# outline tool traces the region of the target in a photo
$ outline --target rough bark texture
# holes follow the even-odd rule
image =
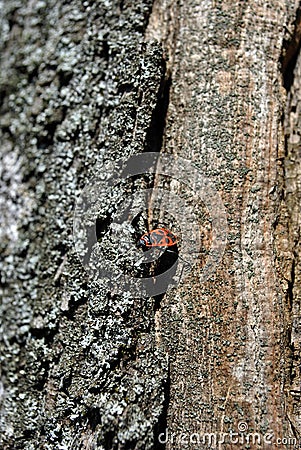
[[[1,137],[1,218],[3,353],[2,363],[1,446],[5,449],[152,449],[215,448],[210,439],[221,439],[221,433],[240,432],[240,448],[272,448],[264,436],[280,448],[287,448],[283,439],[292,439],[291,448],[298,448],[301,430],[300,389],[300,132],[296,131],[300,123],[300,9],[291,0],[224,1],[105,1],[12,1],[2,2]],[[108,161],[146,151],[160,151],[189,159],[213,181],[223,200],[228,218],[228,244],[221,263],[210,279],[199,281],[207,255],[201,255],[200,263],[182,285],[159,299],[135,298],[106,291],[101,282],[90,282],[74,251],[72,235],[74,202],[104,155]],[[204,219],[204,205],[196,205],[197,221],[210,242]],[[247,434],[256,431],[262,442],[247,443]],[[222,448],[239,448],[236,442],[216,445]],[[110,248],[113,257],[118,257],[118,246]],[[104,205],[99,217],[106,217],[108,205]],[[119,198],[107,199],[118,206]],[[203,434],[216,433],[212,438]]]
[[[276,243],[278,240],[280,271],[287,303],[287,321],[289,325],[287,339],[290,352],[288,356],[290,363],[285,387],[287,395],[287,414],[294,432],[300,441],[301,423],[301,410],[300,406],[301,396],[301,368],[300,364],[301,352],[301,308],[301,266],[300,253],[301,207],[301,168],[300,135],[301,118],[300,114],[301,84],[301,59],[300,55],[301,19],[300,8],[298,9],[293,34],[296,38],[291,46],[292,52],[290,60],[293,64],[293,67],[283,64],[285,85],[288,91],[284,125],[285,137],[285,155],[282,167],[283,172],[282,185],[283,194],[278,222],[276,237]]]
[[[165,149],[194,161],[215,181],[227,207],[229,230],[228,248],[214,277],[198,286],[197,276],[174,295],[166,295],[158,312],[163,344],[171,356],[170,381],[171,388],[168,412],[169,448],[180,447],[192,439],[197,447],[198,437],[210,433],[220,433],[212,437],[222,440],[221,433],[238,432],[247,427],[249,432],[261,433],[261,444],[253,443],[252,448],[269,447],[269,442],[263,442],[265,433],[273,433],[272,443],[298,445],[300,433],[300,271],[298,263],[300,232],[300,160],[299,136],[296,127],[300,120],[298,113],[298,89],[300,81],[298,67],[290,96],[285,143],[283,116],[285,94],[282,84],[290,89],[294,64],[300,46],[300,26],[299,11],[282,1],[263,2],[197,2],[181,4],[156,4],[149,27],[150,34],[165,42],[170,51],[172,85],[166,130]],[[283,34],[285,25],[289,27],[289,38]],[[248,444],[245,434],[240,444]],[[278,61],[282,61],[283,80]],[[180,315],[181,321],[174,321],[175,315]],[[236,448],[236,434],[231,447]],[[168,20],[169,11],[169,28],[163,26]]]

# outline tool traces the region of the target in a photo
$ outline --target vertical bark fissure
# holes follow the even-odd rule
[[[300,4],[296,12],[296,17],[293,26],[294,26],[293,33],[286,39],[284,39],[282,56],[280,61],[281,65],[281,69],[283,76],[283,84],[288,93],[289,92],[294,80],[294,71],[300,51],[301,45],[301,6]]]
[[[166,445],[164,437],[167,429],[167,423],[168,411],[170,400],[170,386],[171,382],[170,375],[170,366],[168,363],[168,372],[166,380],[164,386],[164,399],[162,411],[158,419],[157,425],[155,426],[154,433],[154,450],[166,450]]]
[[[158,100],[155,108],[153,112],[151,122],[146,135],[146,139],[144,151],[147,152],[156,152],[160,153],[162,151],[166,120],[169,102],[169,95],[171,83],[171,76],[167,74],[166,69],[166,63],[163,59],[164,67],[161,84],[158,94]]]
[[[148,130],[146,136],[145,152],[156,152],[161,153],[163,149],[167,113],[168,112],[170,88],[172,82],[170,74],[167,73],[166,65],[166,61],[163,59],[164,69],[162,76],[161,85],[158,94],[158,100],[155,108],[153,112],[151,122]],[[159,450],[163,450],[167,447],[165,444],[160,442],[160,435],[166,430],[167,424],[167,417],[170,398],[170,378],[169,367],[168,372],[164,385],[163,393],[164,397],[161,413],[154,428],[154,449]],[[165,294],[162,294],[154,297],[154,309],[155,321],[157,321],[160,308],[160,304]],[[154,219],[150,201],[147,218],[149,226],[151,226]],[[154,178],[152,187],[154,187],[156,182]]]
[[[293,31],[288,38],[284,39],[281,61],[281,68],[283,80],[283,85],[287,93],[285,110],[283,118],[284,154],[281,160],[279,178],[282,191],[280,195],[281,201],[278,222],[275,227],[275,236],[277,244],[277,255],[280,273],[286,301],[284,330],[285,342],[286,366],[285,388],[287,399],[287,414],[294,436],[300,439],[301,421],[301,410],[299,405],[301,394],[300,384],[301,380],[300,364],[301,348],[300,325],[300,289],[301,285],[300,272],[300,203],[301,199],[300,184],[300,176],[301,162],[300,145],[301,105],[300,101],[301,85],[301,6],[299,5],[292,25]]]
[[[174,17],[178,17],[174,10],[177,9],[177,2],[171,2],[163,6],[161,2],[155,1],[153,7],[149,20],[145,36],[147,40],[157,40],[161,42],[163,46],[163,60],[164,66],[157,104],[153,113],[151,123],[146,136],[146,140],[145,151],[163,153],[165,147],[166,125],[170,100],[170,93],[172,85],[172,72],[173,56],[176,46],[176,38],[178,30],[177,22]],[[170,371],[170,363],[168,363],[168,373],[164,385],[164,398],[162,410],[154,430],[154,449],[158,450],[162,450],[166,449],[166,442],[161,437],[165,435],[167,428],[170,399],[171,380]],[[161,316],[161,303],[165,296],[165,292],[154,297],[154,309],[157,346],[162,347],[161,334],[164,334],[162,327]],[[150,227],[153,224],[154,218],[151,199],[148,214],[148,221]],[[158,186],[160,177],[155,176],[153,187]],[[163,14],[165,20],[161,19]],[[166,352],[165,347],[162,352]],[[170,40],[173,45],[170,45]]]

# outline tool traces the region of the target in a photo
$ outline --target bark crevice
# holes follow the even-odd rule
[[[293,23],[293,31],[287,30],[287,35],[284,39],[283,44],[283,49],[282,54],[280,59],[282,75],[283,75],[283,84],[287,92],[289,92],[294,80],[294,71],[300,51],[301,45],[301,5],[297,8],[295,19]]]
[[[166,64],[164,60],[163,61],[164,67],[161,84],[158,94],[158,100],[155,108],[152,115],[151,122],[146,135],[145,147],[144,152],[156,152],[160,153],[162,150],[165,131],[166,119],[169,103],[169,95],[172,82],[171,76],[166,74]]]
[[[301,413],[299,402],[301,393],[300,388],[301,374],[299,364],[301,352],[300,321],[300,288],[301,284],[300,269],[300,201],[301,197],[300,190],[300,139],[301,107],[300,103],[301,75],[301,60],[300,56],[301,42],[301,6],[299,5],[295,15],[295,20],[289,25],[293,31],[287,30],[287,36],[283,41],[282,55],[280,59],[283,85],[287,93],[285,109],[282,119],[283,135],[283,154],[279,160],[279,212],[275,232],[277,263],[285,299],[284,310],[284,345],[286,349],[285,378],[284,383],[287,396],[287,415],[294,437],[300,437]]]
[[[168,411],[170,400],[171,377],[170,376],[170,364],[168,364],[168,374],[166,380],[164,384],[164,399],[163,408],[156,425],[154,431],[154,450],[166,450],[166,445],[161,437],[163,434],[163,439],[167,429],[167,423]]]

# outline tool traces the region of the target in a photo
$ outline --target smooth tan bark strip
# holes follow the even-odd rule
[[[184,157],[196,163],[211,179],[222,196],[228,215],[228,245],[221,264],[212,278],[200,285],[197,271],[178,291],[167,295],[163,300],[160,315],[161,330],[166,351],[171,355],[171,386],[168,423],[170,433],[175,432],[174,439],[180,438],[181,433],[238,432],[240,421],[245,424],[245,438],[248,432],[258,432],[261,443],[256,442],[252,448],[262,448],[265,433],[273,433],[267,439],[295,437],[286,413],[286,401],[284,389],[286,366],[287,300],[279,279],[275,261],[274,231],[281,195],[279,187],[279,160],[284,154],[281,116],[283,112],[285,96],[278,62],[281,55],[284,25],[290,20],[291,11],[285,1],[235,2],[200,2],[168,3],[170,14],[166,13],[167,2],[157,2],[148,30],[149,36],[160,37],[165,41],[170,60],[172,84],[165,139],[165,151]],[[170,46],[174,40],[168,29],[177,29],[176,46]],[[179,443],[168,442],[169,448],[182,448]],[[186,448],[195,448],[191,442]]]

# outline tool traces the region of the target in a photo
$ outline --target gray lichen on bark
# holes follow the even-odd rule
[[[1,186],[3,231],[2,240],[3,338],[1,436],[2,448],[144,448],[153,448],[154,431],[163,407],[167,367],[165,355],[154,349],[154,327],[153,302],[124,295],[116,297],[104,292],[98,284],[89,282],[73,249],[72,224],[74,203],[84,185],[92,177],[99,156],[112,160],[143,151],[164,76],[164,64],[161,47],[156,43],[145,43],[143,35],[151,9],[152,1],[130,2],[105,1],[59,2],[49,0],[37,2],[7,2],[2,4],[2,67],[1,80],[2,110],[2,155],[3,182]]]
[[[237,431],[238,421],[245,421],[250,430],[266,433],[271,428],[275,436],[299,436],[299,323],[300,316],[299,229],[299,139],[294,130],[299,120],[299,63],[289,99],[288,122],[283,124],[286,97],[280,67],[282,52],[298,54],[298,4],[288,0],[208,1],[141,0],[137,2],[110,0],[64,1],[46,0],[25,2],[12,0],[1,3],[1,167],[1,254],[2,324],[3,340],[1,407],[1,444],[3,448],[140,449],[160,448],[157,435],[167,427],[178,437],[182,434]],[[112,161],[146,151],[161,151],[193,161],[214,183],[224,201],[228,216],[228,245],[221,265],[211,279],[199,284],[196,272],[176,293],[168,293],[161,301],[114,294],[105,290],[101,282],[88,279],[74,250],[72,234],[74,205],[86,183],[92,179],[102,158]],[[104,204],[98,215],[105,221],[109,211]],[[111,245],[109,253],[118,258],[118,246]],[[116,197],[110,199],[114,205],[120,200]],[[168,109],[166,88],[170,90]]]

